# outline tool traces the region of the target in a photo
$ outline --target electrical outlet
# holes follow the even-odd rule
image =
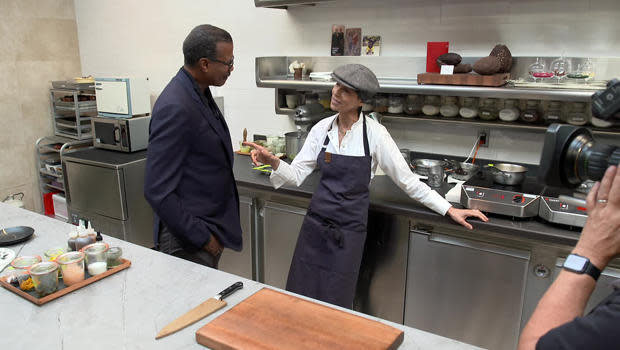
[[[478,132],[479,141],[480,143],[480,147],[488,147],[489,143],[490,135],[490,130],[488,129],[480,129]]]

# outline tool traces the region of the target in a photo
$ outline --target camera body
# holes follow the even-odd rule
[[[548,185],[559,187],[575,187],[587,180],[600,180],[609,166],[616,165],[620,162],[620,147],[596,142],[591,132],[586,128],[569,125],[552,124],[547,130],[540,162],[539,180]],[[592,95],[592,116],[609,121],[615,120],[616,125],[620,118],[620,80],[614,79],[608,82],[606,90],[598,92]]]

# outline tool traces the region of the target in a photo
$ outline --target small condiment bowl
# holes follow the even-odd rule
[[[49,261],[47,262],[42,262],[32,265],[28,271],[33,281],[34,286],[36,291],[39,296],[45,296],[50,294],[56,291],[58,287],[58,269],[59,265],[55,262]]]
[[[69,252],[59,256],[56,261],[60,266],[63,278],[63,283],[68,286],[83,281],[85,276],[84,268],[84,264],[85,254],[82,252]]]

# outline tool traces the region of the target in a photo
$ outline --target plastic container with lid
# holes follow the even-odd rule
[[[463,98],[463,104],[459,111],[460,116],[467,119],[472,119],[477,117],[479,113],[479,111],[478,106],[479,102],[478,98],[472,97],[467,97]]]
[[[543,117],[545,124],[561,123],[566,121],[566,116],[563,107],[562,103],[559,101],[550,101],[544,114]]]
[[[388,113],[395,114],[402,114],[404,109],[403,98],[401,95],[395,94],[393,94],[389,96],[389,100]]]
[[[388,110],[389,104],[389,100],[387,96],[383,94],[377,94],[375,97],[375,102],[374,111],[380,113],[386,113]]]
[[[527,100],[525,110],[524,108],[520,115],[520,120],[523,122],[533,124],[539,123],[542,121],[542,117],[541,113],[539,109],[540,104],[538,100]]]
[[[574,125],[581,126],[587,124],[589,120],[589,116],[586,107],[586,103],[580,102],[574,102],[569,104],[569,109],[567,115],[567,123]]]
[[[479,110],[479,115],[480,119],[485,120],[494,120],[498,119],[499,115],[498,110],[496,104],[496,99],[492,98],[486,98],[481,101],[481,106]]]
[[[43,297],[50,294],[54,292],[58,289],[58,269],[59,265],[55,262],[41,262],[34,265],[30,267],[29,272],[33,282],[35,290],[39,296]]]
[[[446,96],[448,97],[444,97],[444,100],[440,108],[440,114],[444,117],[450,118],[455,117],[459,114],[459,108],[457,104],[457,98],[452,96]]]
[[[47,250],[44,254],[47,261],[55,261],[57,258],[58,257],[66,252],[65,249],[58,247],[54,248],[52,248]]]
[[[404,112],[409,115],[418,115],[422,113],[422,106],[423,100],[421,96],[417,95],[407,95],[404,107]]]
[[[63,283],[68,286],[83,281],[85,277],[84,267],[84,263],[85,255],[83,252],[68,252],[58,257],[55,261],[59,264],[62,273]]]
[[[424,103],[422,109],[423,114],[429,116],[434,116],[439,114],[440,106],[440,97],[438,96],[425,96],[424,99]]]
[[[93,276],[105,272],[107,269],[107,252],[109,248],[109,244],[102,242],[97,242],[83,247],[81,251],[85,254],[86,258],[86,262],[88,273]]]
[[[499,119],[508,122],[512,122],[518,120],[520,115],[520,111],[518,108],[518,101],[513,99],[506,99],[504,102],[504,106],[499,112]]]

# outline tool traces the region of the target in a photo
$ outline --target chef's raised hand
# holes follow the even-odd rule
[[[483,213],[476,209],[457,209],[451,206],[447,213],[454,221],[471,230],[474,227],[465,220],[470,217],[474,217],[478,218],[483,221],[487,223],[488,219]]]
[[[253,162],[256,166],[260,165],[259,163],[271,165],[274,170],[277,170],[280,160],[280,159],[274,156],[268,149],[253,142],[246,141],[242,143],[245,146],[249,146],[253,148],[250,154]]]

